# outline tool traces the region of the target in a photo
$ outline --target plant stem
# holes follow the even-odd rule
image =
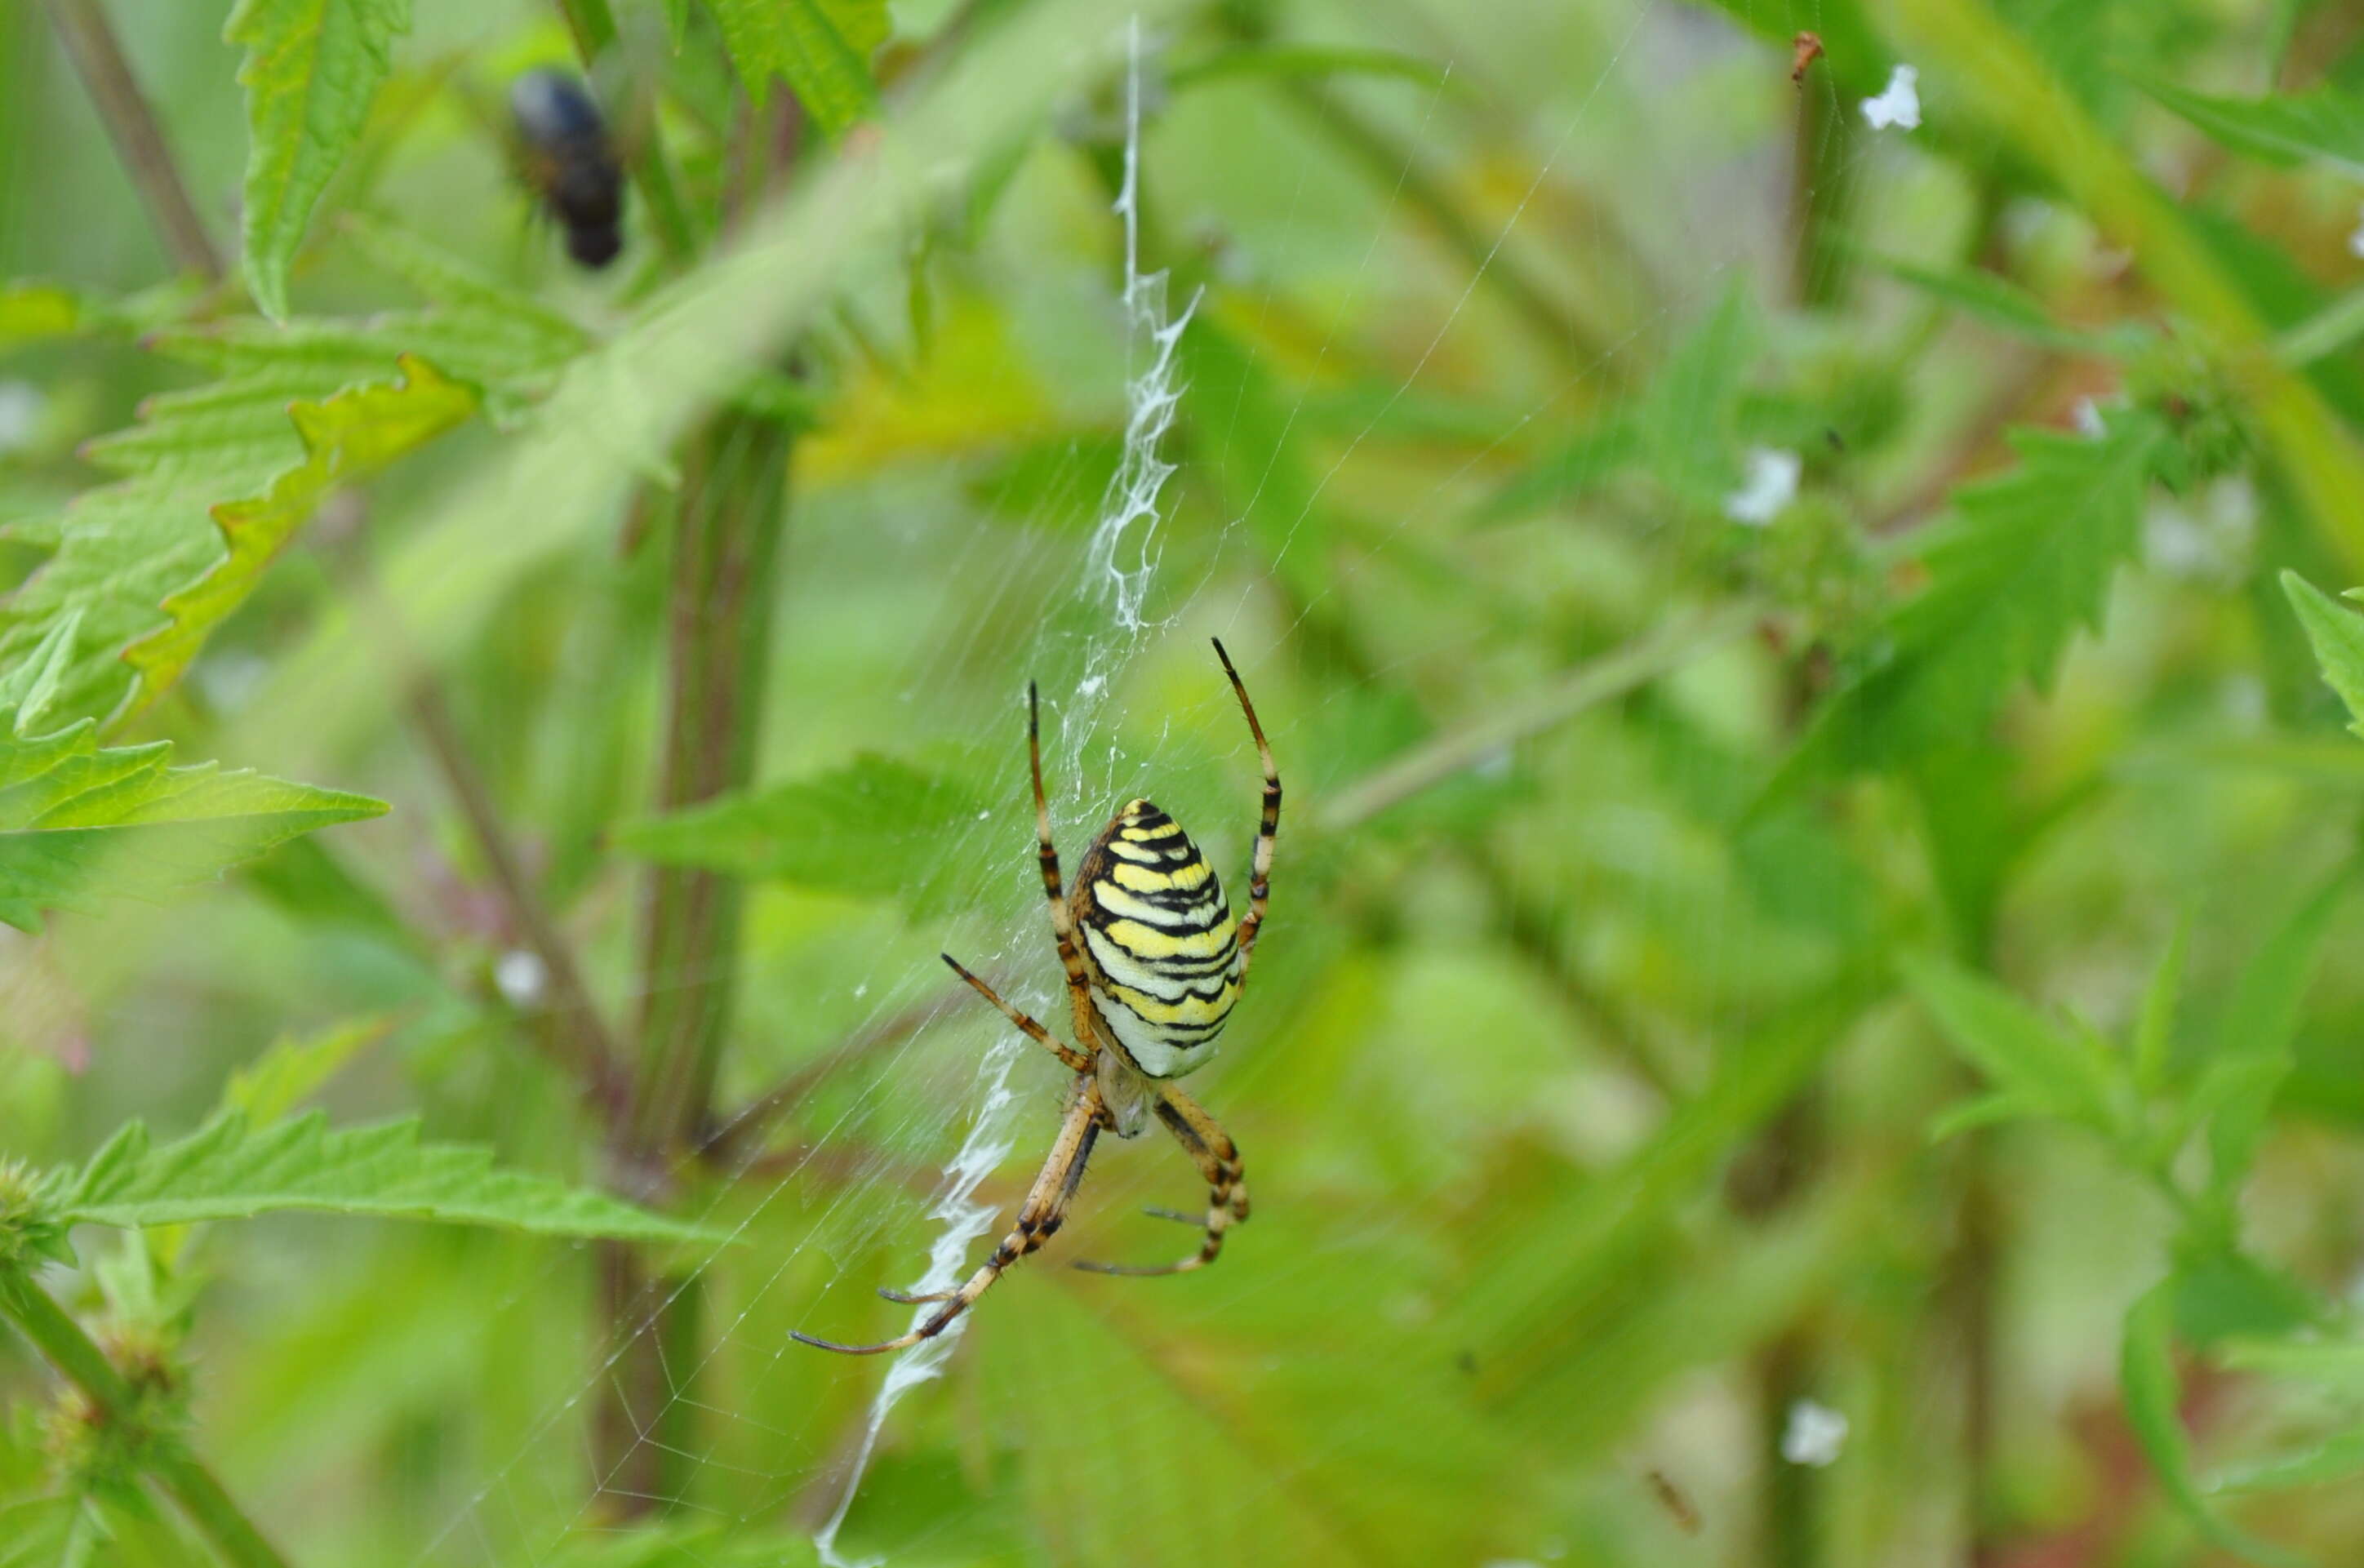
[[[669,589],[666,709],[654,804],[674,811],[744,785],[753,776],[764,697],[793,436],[775,420],[733,413],[719,416],[692,444],[673,535]],[[642,910],[639,1061],[620,1138],[611,1155],[620,1186],[646,1197],[661,1191],[708,1138],[715,1081],[734,1001],[742,889],[737,878],[709,871],[662,866],[651,873]],[[695,1364],[699,1301],[695,1280],[655,1282],[630,1246],[604,1246],[599,1271],[611,1331],[623,1344],[598,1422],[600,1481],[635,1516],[682,1495],[684,1457],[699,1451],[687,1426],[696,1412],[675,1370]]]
[[[627,88],[632,109],[626,121],[632,131],[629,161],[632,179],[649,210],[653,229],[668,257],[676,262],[689,261],[697,252],[695,230],[658,133],[653,106],[642,99],[636,76]],[[607,0],[558,0],[558,5],[575,40],[578,53],[587,70],[619,41],[617,22]]]
[[[98,109],[102,120],[158,231],[181,268],[217,284],[225,276],[224,264],[192,199],[149,103],[130,68],[99,0],[50,0],[50,11],[61,43]]]
[[[462,814],[514,932],[541,964],[553,1001],[552,1054],[577,1080],[585,1095],[613,1126],[623,1111],[627,1097],[620,1053],[574,962],[572,951],[525,872],[489,790],[453,723],[440,684],[423,667],[412,683],[408,705],[413,722]]]
[[[1679,617],[1572,671],[1550,685],[1426,741],[1337,793],[1318,814],[1319,825],[1325,833],[1350,829],[1404,800],[1589,708],[1627,693],[1744,634],[1762,616],[1762,608],[1745,604],[1706,617]]]
[[[139,1396],[96,1344],[30,1276],[14,1266],[0,1266],[0,1311],[68,1381],[74,1385],[110,1425],[136,1423]],[[147,1440],[134,1444],[156,1479],[231,1568],[286,1568],[286,1560],[271,1545],[209,1471],[170,1433],[131,1431],[126,1436]]]

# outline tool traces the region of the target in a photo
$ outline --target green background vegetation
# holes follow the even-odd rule
[[[2346,1564],[2364,1557],[2363,902],[2358,899],[2364,617],[2336,596],[2364,577],[2364,23],[2306,0],[1608,0],[1146,6],[1138,243],[1180,312],[1161,517],[1118,540],[1143,614],[1121,614],[1096,529],[1152,344],[1124,306],[1125,13],[1085,1],[55,0],[0,11],[0,1563],[799,1563],[844,1491],[886,1365],[804,1351],[787,1331],[882,1338],[942,1224],[930,1200],[980,1115],[1010,1149],[977,1195],[1007,1214],[1054,1125],[1060,1075],[942,973],[948,948],[1046,1017],[1058,987],[1030,857],[1019,693],[1041,680],[1056,819],[1069,856],[1126,796],[1154,795],[1243,884],[1255,766],[1206,637],[1238,657],[1288,784],[1271,923],[1219,1062],[1191,1084],[1243,1148],[1257,1210],[1212,1272],[1144,1284],[1059,1266],[1187,1244],[1132,1211],[1197,1196],[1170,1143],[1106,1141],[1067,1230],[985,1300],[942,1372],[889,1414],[838,1544],[895,1563]],[[631,171],[627,251],[608,273],[571,270],[505,139],[507,82],[550,62],[588,67]],[[1797,454],[1801,484],[1764,527],[1729,515],[1763,451]],[[1875,132],[1858,111],[1901,61],[1918,71],[1924,123]],[[1849,1423],[1832,1463],[1782,1456],[1803,1401]]]

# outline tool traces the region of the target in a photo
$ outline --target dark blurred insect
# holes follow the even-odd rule
[[[620,252],[623,191],[621,169],[600,111],[580,81],[564,72],[540,69],[519,77],[510,90],[510,109],[519,141],[522,173],[565,231],[568,254],[584,266],[597,268],[607,265]]]
[[[1653,1468],[1647,1472],[1645,1479],[1659,1504],[1685,1534],[1695,1535],[1699,1533],[1703,1520],[1687,1495],[1661,1470]]]

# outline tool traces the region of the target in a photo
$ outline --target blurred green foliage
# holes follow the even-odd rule
[[[1163,1],[1141,15],[1136,144],[1125,16],[1085,0],[54,0],[0,11],[0,1564],[804,1563],[1078,1563],[2347,1564],[2364,1555],[2364,998],[2357,829],[2364,784],[2364,22],[2331,0]],[[1060,989],[1033,865],[1021,693],[1042,683],[1046,781],[1067,866],[1117,804],[1154,796],[1243,885],[1256,772],[1207,636],[1239,658],[1288,784],[1273,904],[1253,984],[1197,1094],[1241,1142],[1257,1206],[1214,1270],[1146,1284],[1059,1266],[1165,1247],[1132,1212],[1197,1190],[1171,1147],[1104,1139],[1066,1231],[985,1299],[942,1368],[873,1422],[885,1367],[797,1347],[789,1330],[869,1340],[948,1227],[946,1163],[979,1146],[989,1246],[1050,1136],[1058,1076],[936,962],[946,948],[1044,1018]],[[522,71],[582,71],[626,181],[623,257],[596,274],[567,263],[504,105]],[[1873,129],[1859,106],[1912,67],[1921,123]]]

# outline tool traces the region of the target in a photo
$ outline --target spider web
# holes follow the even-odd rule
[[[1234,421],[1170,450],[1200,297],[1168,305],[1165,269],[1142,265],[1142,187],[1160,173],[1144,138],[1143,61],[1159,45],[1130,22],[1121,193],[1101,221],[1121,228],[1123,266],[1111,316],[1096,270],[1039,259],[1039,306],[1103,319],[1123,356],[1080,372],[1123,394],[1116,469],[1083,530],[1042,515],[1088,501],[1094,469],[1079,452],[1024,498],[1041,535],[954,547],[953,577],[987,602],[965,608],[946,598],[897,624],[916,648],[899,695],[1014,779],[1023,753],[1016,687],[1029,673],[1044,679],[1046,780],[1070,874],[1078,845],[1128,794],[1174,795],[1221,867],[1243,867],[1253,817],[1254,761],[1203,642],[1211,630],[1240,650],[1291,787],[1270,950],[1288,941],[1293,850],[1333,795],[1373,770],[1397,728],[1363,706],[1371,686],[1474,653],[1460,628],[1380,648],[1374,668],[1273,695],[1258,683],[1274,652],[1318,638],[1340,595],[1418,592],[1424,517],[1472,505],[1497,454],[1557,424],[1578,430],[1650,395],[1621,375],[1626,356],[1680,347],[1739,283],[1781,291],[1784,172],[1760,156],[1717,159],[1678,99],[1717,77],[1765,71],[1767,53],[1718,17],[1649,0],[1589,16],[1599,54],[1534,122],[1505,130],[1532,153],[1526,173],[1498,174],[1474,258],[1411,239],[1433,147],[1473,92],[1448,28],[1406,7],[1342,26],[1359,39],[1439,61],[1440,80],[1397,89],[1413,104],[1397,180],[1358,209],[1308,170],[1281,209],[1240,224],[1272,248],[1266,308],[1282,304],[1289,263],[1342,293],[1341,325],[1399,295],[1402,319],[1378,349],[1399,366],[1392,392],[1321,444],[1328,461],[1292,481],[1259,425],[1277,417],[1283,443],[1315,418],[1324,385],[1376,351],[1332,328],[1288,356],[1250,336]],[[801,1521],[829,1564],[940,1561],[960,1521],[897,1529],[909,1475],[875,1498],[876,1463],[909,1410],[988,1397],[940,1382],[972,1325],[1012,1325],[1043,1310],[1040,1281],[1070,1256],[1165,1244],[1116,1221],[1142,1199],[1195,1193],[1195,1172],[1156,1139],[1103,1148],[1062,1246],[1016,1271],[951,1331],[886,1362],[836,1360],[786,1340],[781,1329],[843,1322],[829,1310],[885,1283],[923,1292],[956,1285],[1007,1223],[1013,1195],[1039,1161],[1059,1076],[971,996],[930,995],[909,977],[930,967],[911,941],[828,978],[841,996],[878,999],[852,1016],[882,1030],[919,995],[925,1019],[807,1129],[797,1165],[714,1211],[775,1253],[753,1266],[700,1362],[669,1368],[670,1403],[691,1405],[714,1434],[663,1502],[697,1522],[717,1489],[735,1495],[730,1523]],[[1552,209],[1559,183],[1593,177],[1621,155],[1664,172],[1656,253],[1683,255],[1660,303],[1573,361],[1544,361],[1492,397],[1500,434],[1398,494],[1386,488],[1391,428],[1442,385],[1466,394],[1468,373],[1510,334],[1491,289],[1509,251],[1537,250],[1522,227],[1566,224],[1603,248],[1615,240],[1609,217]],[[552,1528],[549,1494],[580,1463],[584,1410],[613,1389],[597,1373],[549,1406],[518,1453],[497,1456],[418,1562],[554,1561],[627,1498],[607,1482]],[[1021,782],[956,852],[1006,884],[953,920],[945,944],[1035,1016],[1056,1021],[1061,994],[1031,874]],[[1385,497],[1355,553],[1277,624],[1257,618],[1244,572],[1288,573],[1333,509],[1371,507],[1374,484]],[[1354,1288],[1280,1238],[1239,1248],[1194,1293],[1193,1311],[1221,1317],[1269,1288]],[[826,1438],[753,1414],[717,1377],[798,1359],[797,1389],[861,1390]],[[1659,913],[1677,934],[1736,971],[1767,958],[1673,890]],[[903,500],[890,491],[869,516],[890,575],[942,549],[949,516],[898,531],[883,515]],[[1356,1255],[1387,1252],[1395,1219],[1385,1208],[1333,1206],[1320,1216],[1327,1245]],[[1155,1452],[1156,1420],[1071,1377],[1048,1394]],[[992,622],[1023,594],[1049,596],[1026,646],[998,637],[991,672],[965,674]],[[1729,434],[1703,395],[1700,408],[1656,412],[1669,445],[1710,447]],[[1693,575],[1712,541],[1667,540],[1640,595]],[[1219,517],[1213,544],[1168,560],[1169,520],[1180,506]],[[1247,1521],[1291,1482],[1284,1466],[1208,1506]],[[788,1218],[809,1169],[863,1146],[816,1212]],[[1587,893],[1549,888],[1550,870],[1512,866],[1509,883],[1566,909]],[[1247,1008],[1283,1010],[1291,969],[1270,957]],[[1243,1076],[1216,1068],[1205,1097],[1236,1127]],[[1257,469],[1243,495],[1213,477],[1235,445]],[[1513,768],[1514,738],[1478,762],[1479,787]],[[742,1035],[781,1016],[759,989],[746,998]],[[632,1412],[648,1442],[662,1442],[667,1410]],[[945,714],[938,692],[983,694],[965,717]],[[808,529],[864,517],[858,495]],[[1220,191],[1174,195],[1225,217]],[[525,1285],[503,1311],[532,1314],[539,1287]],[[1285,1040],[1258,1032],[1234,1048],[1287,1051]],[[1842,179],[1880,150],[1860,137]],[[1154,691],[1167,717],[1144,724],[1138,709]],[[918,1190],[911,1167],[933,1162],[932,1191]],[[1324,762],[1322,745],[1344,742],[1353,762]]]
[[[1233,423],[1210,432],[1223,449],[1238,446],[1255,468],[1243,495],[1201,469],[1224,467],[1228,451],[1169,451],[1200,296],[1169,306],[1163,268],[1143,269],[1141,224],[1144,162],[1143,56],[1158,50],[1137,17],[1127,26],[1122,188],[1104,220],[1121,227],[1123,266],[1110,335],[1122,344],[1123,364],[1101,361],[1098,374],[1121,370],[1123,431],[1115,470],[1087,530],[1051,529],[1022,570],[1003,572],[993,558],[1009,540],[957,550],[958,577],[994,600],[1029,591],[1052,596],[1029,649],[996,666],[994,681],[962,681],[953,672],[968,662],[977,622],[1003,613],[1001,604],[965,617],[949,605],[904,624],[917,643],[941,650],[918,655],[905,695],[980,686],[1010,692],[1028,673],[1044,678],[1046,780],[1070,875],[1077,848],[1118,801],[1132,794],[1179,792],[1183,814],[1223,868],[1244,866],[1254,783],[1253,757],[1210,660],[1193,671],[1210,630],[1247,648],[1277,649],[1318,638],[1338,595],[1363,588],[1362,577],[1421,576],[1421,567],[1398,553],[1416,550],[1421,520],[1437,511],[1467,506],[1484,482],[1489,458],[1559,422],[1575,429],[1646,395],[1623,385],[1620,364],[1645,342],[1659,354],[1693,335],[1738,281],[1761,269],[1778,292],[1781,260],[1766,242],[1784,219],[1779,171],[1755,158],[1732,159],[1709,189],[1683,189],[1689,173],[1709,160],[1697,139],[1708,134],[1679,112],[1641,113],[1642,104],[1712,72],[1762,72],[1767,56],[1720,19],[1653,1],[1600,7],[1590,19],[1602,51],[1578,92],[1544,96],[1557,116],[1514,130],[1533,153],[1531,170],[1490,193],[1496,215],[1472,258],[1442,258],[1406,243],[1405,228],[1417,225],[1426,149],[1444,131],[1468,88],[1444,28],[1407,9],[1362,19],[1366,41],[1441,60],[1438,82],[1399,89],[1416,105],[1405,145],[1421,150],[1375,204],[1341,219],[1320,173],[1300,173],[1282,212],[1261,214],[1260,236],[1284,259],[1301,247],[1303,272],[1343,291],[1342,324],[1392,292],[1406,295],[1403,322],[1381,349],[1399,364],[1393,391],[1324,444],[1328,461],[1309,475],[1287,476],[1258,423],[1279,420],[1277,444],[1293,439],[1338,368],[1368,359],[1372,345],[1345,341],[1335,326],[1285,362],[1251,337]],[[706,1421],[733,1429],[693,1457],[681,1492],[662,1499],[695,1521],[714,1472],[753,1462],[754,1475],[736,1475],[734,1523],[799,1518],[812,1532],[821,1562],[832,1564],[940,1561],[938,1536],[959,1537],[955,1521],[898,1531],[894,1523],[913,1482],[898,1474],[885,1499],[875,1499],[875,1463],[907,1410],[940,1380],[973,1324],[1014,1321],[1043,1309],[1037,1281],[1073,1255],[1168,1244],[1114,1221],[1145,1199],[1196,1192],[1195,1172],[1155,1136],[1130,1146],[1106,1142],[1062,1245],[1009,1275],[974,1314],[940,1337],[885,1362],[839,1361],[785,1340],[780,1329],[856,1320],[877,1328],[851,1337],[882,1337],[897,1328],[871,1314],[848,1319],[825,1317],[844,1294],[860,1300],[883,1283],[924,1292],[957,1285],[1008,1222],[1014,1195],[1041,1158],[1059,1078],[1035,1060],[1040,1053],[964,993],[927,1007],[925,1021],[837,1109],[837,1119],[809,1131],[802,1161],[825,1162],[835,1149],[865,1141],[909,1152],[902,1163],[942,1159],[931,1193],[915,1191],[909,1169],[889,1176],[886,1158],[859,1156],[815,1216],[780,1227],[769,1197],[732,1218],[780,1251],[775,1268],[757,1267],[733,1314],[714,1324],[715,1342],[702,1363],[670,1369],[674,1401],[694,1404]],[[1587,143],[1606,120],[1622,135],[1622,151],[1664,169],[1673,215],[1666,220],[1686,244],[1683,268],[1662,303],[1583,355],[1534,368],[1495,402],[1503,428],[1460,462],[1386,500],[1379,520],[1355,544],[1364,560],[1312,584],[1290,617],[1266,629],[1252,612],[1243,570],[1289,573],[1293,557],[1318,547],[1310,535],[1338,506],[1368,506],[1374,443],[1437,383],[1466,392],[1469,364],[1498,347],[1505,328],[1489,294],[1492,273],[1563,178],[1588,176],[1608,156]],[[1377,759],[1373,735],[1389,729],[1387,716],[1360,711],[1367,686],[1471,651],[1453,633],[1382,648],[1379,665],[1333,684],[1260,699],[1292,794],[1292,816],[1285,820],[1274,936],[1288,940],[1293,830],[1304,840],[1308,813]],[[963,861],[1005,876],[1016,895],[971,912],[950,947],[1028,1011],[1054,1023],[1063,1013],[1039,900],[1024,895],[1031,878],[1022,817],[998,811],[958,846]],[[548,1466],[536,1451],[561,1440],[578,1420],[582,1405],[607,1392],[596,1376],[552,1408],[529,1451],[500,1462],[418,1561],[510,1561],[521,1546],[537,1559],[560,1551],[561,1538],[599,1529],[608,1483],[556,1532],[523,1532],[504,1518],[525,1515],[526,1473]],[[768,1426],[713,1387],[718,1368],[805,1358],[799,1386],[870,1388],[826,1444],[787,1426]],[[1194,1294],[1194,1310],[1220,1316],[1254,1296],[1242,1270],[1258,1271],[1262,1288],[1304,1288],[1305,1276],[1327,1272],[1277,1238],[1267,1247],[1239,1248]],[[1679,893],[1667,893],[1662,917],[1698,949],[1741,971],[1765,961],[1749,950],[1750,932],[1727,930]],[[1015,706],[987,697],[949,727],[967,736],[977,751],[1020,762],[1021,731]],[[1332,1207],[1321,1217],[1332,1246],[1366,1253],[1387,1251],[1393,1218],[1382,1208]],[[1105,1403],[1116,1397],[1068,1378],[1042,1396],[1087,1403],[1088,1425],[1111,1425],[1154,1454],[1159,1436],[1152,1415],[1131,1418]],[[847,972],[832,983],[858,997],[874,989],[880,998],[862,1024],[883,1028],[896,1008],[909,1006],[913,987],[886,962]],[[1657,413],[1670,445],[1708,447],[1727,437],[1726,413],[1707,404]],[[1221,526],[1211,547],[1167,561],[1168,521],[1178,505],[1217,513]],[[1046,260],[1031,285],[1084,315],[1103,287],[1089,270],[1064,273]],[[1056,479],[1028,503],[1036,509],[1086,500],[1092,470],[1079,454],[1062,462]],[[1250,1519],[1291,1481],[1286,1465],[1210,1507]],[[1653,572],[1656,582],[1680,582],[1716,542],[1666,541]],[[1136,706],[1147,696],[1142,666],[1151,654],[1168,673],[1153,687],[1169,717],[1144,725]],[[1232,1123],[1241,1087],[1219,1067],[1208,1075],[1210,1103]],[[1288,983],[1289,968],[1269,958],[1253,1003],[1283,1007],[1273,993]],[[1479,776],[1506,774],[1518,742],[1507,740],[1478,765]],[[1343,739],[1359,754],[1355,766],[1323,765],[1321,744]],[[662,1441],[664,1411],[633,1413],[650,1442]],[[941,530],[888,544],[922,552],[942,548]],[[1222,216],[1221,193],[1193,190],[1172,205],[1194,199]],[[1254,691],[1267,651],[1249,655],[1243,671]],[[1288,1554],[1247,1547],[1231,1560],[1279,1561]],[[1246,1049],[1287,1050],[1284,1040],[1259,1034]],[[784,1205],[800,1173],[790,1173],[773,1191]],[[1509,872],[1513,889],[1549,872]],[[969,1405],[987,1396],[975,1389],[948,1396]],[[1277,305],[1287,284],[1275,280],[1266,300]],[[1872,157],[1876,144],[1860,139],[1854,159]],[[1606,244],[1605,217],[1585,239]],[[941,1408],[920,1417],[933,1426],[949,1418]],[[1132,681],[1133,713],[1117,705]],[[1352,1292],[1351,1282],[1333,1277],[1326,1288]],[[1836,95],[1818,81],[1807,92]],[[815,1277],[814,1251],[827,1260]]]
[[[1685,823],[1650,805],[1653,767],[1679,792],[1720,788],[1712,695],[1680,683],[1734,633],[1686,598],[1786,487],[1792,450],[1738,450],[1732,411],[1762,323],[1717,338],[1733,298],[1810,295],[1824,260],[1783,251],[1793,201],[1896,174],[1904,130],[1858,134],[1803,186],[1794,171],[1859,104],[1714,12],[1666,0],[1602,0],[1500,16],[1497,33],[1408,2],[1290,14],[1288,32],[1434,62],[1435,75],[1341,81],[1294,121],[1277,111],[1163,95],[1164,22],[1129,22],[1121,106],[1060,105],[1080,143],[1110,111],[1121,117],[1122,179],[1115,206],[1030,161],[996,218],[978,290],[1008,300],[1002,315],[943,322],[938,348],[1009,445],[1095,423],[1115,427],[1112,455],[1076,441],[966,485],[976,446],[927,428],[926,387],[904,437],[945,460],[885,473],[822,442],[824,471],[801,476],[781,619],[783,702],[759,778],[808,777],[860,750],[954,756],[993,781],[992,803],[944,851],[965,871],[925,917],[775,888],[755,895],[734,1044],[745,1089],[865,1034],[879,1043],[819,1082],[784,1144],[750,1151],[705,1216],[737,1239],[673,1273],[631,1329],[698,1292],[707,1342],[667,1368],[663,1406],[627,1411],[645,1446],[698,1433],[656,1498],[629,1491],[591,1435],[637,1332],[590,1346],[550,1328],[552,1300],[581,1298],[581,1254],[512,1267],[468,1331],[510,1354],[523,1407],[495,1409],[415,1508],[422,1529],[374,1560],[559,1565],[651,1502],[678,1520],[811,1540],[829,1564],[1117,1560],[1122,1540],[1058,1535],[1059,1501],[1001,1451],[1054,1450],[1073,1429],[1109,1448],[1076,1469],[1139,1489],[1139,1515],[1212,1562],[1400,1561],[1384,1537],[1326,1534],[1294,1497],[1365,1466],[1397,1485],[1433,1457],[1439,1496],[1481,1485],[1489,1451],[1450,1411],[1462,1348],[1423,1346],[1424,1370],[1385,1363],[1444,1308],[1417,1287],[1458,1216],[1409,1232],[1396,1200],[1470,1180],[1518,1074],[1556,1085],[1533,1122],[1589,1160],[1612,1159],[1701,1068],[1678,1051],[1654,1084],[1613,1061],[1583,996],[1477,1003],[1469,866],[1406,880],[1402,905],[1352,917],[1402,930],[1403,972],[1339,973],[1317,962],[1330,917],[1291,902],[1354,835],[1425,853],[1422,827],[1519,808],[1525,760],[1576,744],[1602,747],[1602,777],[1574,816],[1584,853],[1532,856],[1516,829],[1490,848],[1496,895],[1533,907],[1538,946],[1645,940],[1683,952],[1712,992],[1796,960],[1796,946],[1718,909],[1705,882],[1645,869],[1700,858]],[[1260,1208],[1210,1273],[1074,1292],[1060,1264],[1172,1244],[1129,1216],[1143,1202],[1196,1199],[1197,1173],[1160,1137],[1102,1143],[1065,1232],[941,1337],[891,1360],[835,1359],[786,1340],[790,1327],[855,1340],[895,1333],[870,1292],[955,1285],[1000,1229],[1044,1149],[1061,1077],[972,995],[942,984],[939,944],[1056,1029],[1063,996],[1034,876],[1023,773],[1023,682],[1043,681],[1045,780],[1065,865],[1121,800],[1149,794],[1176,814],[1243,894],[1256,764],[1206,637],[1222,636],[1251,687],[1288,787],[1267,938],[1221,1061],[1189,1086],[1241,1140]],[[1222,1393],[1262,1367],[1248,1350],[1183,1343],[1189,1320],[1242,1323],[1255,1347],[1304,1347],[1319,1393],[1352,1411],[1357,1373],[1422,1391],[1344,1419],[1306,1452],[1214,1452],[1252,1422]],[[1712,1482],[1746,1462],[1731,1401],[1701,1391],[1622,1436]],[[1389,1202],[1330,1150],[1299,1158],[1266,1103],[1322,1093],[1348,1097],[1391,1162]],[[1659,524],[1586,478],[1637,461],[1718,526]],[[1581,709],[1637,688],[1665,706],[1658,756],[1583,726]],[[1548,722],[1522,705],[1578,669],[1635,651],[1635,674]],[[1292,1032],[1323,1005],[1366,1022],[1373,1091],[1324,1059],[1351,1048]],[[1567,549],[1550,533],[1573,506],[1600,506],[1629,537],[1605,554]],[[1366,991],[1413,1020],[1473,1018],[1467,1057],[1406,1040]],[[1571,618],[1605,623],[1547,663],[1499,620]],[[1168,300],[1166,264],[1203,256],[1224,297]],[[1501,499],[1555,446],[1567,451],[1557,490]],[[1187,396],[1221,377],[1232,407],[1177,425]],[[1583,922],[1609,892],[1634,915],[1605,930]],[[1502,1543],[1522,1561],[1568,1548],[1547,1533]],[[1461,230],[1434,210],[1439,190],[1478,215]],[[995,1499],[966,1513],[929,1500],[963,1492]],[[764,1562],[692,1543],[686,1561]],[[1622,426],[1641,453],[1585,444]],[[1344,622],[1388,632],[1342,649]],[[1433,1407],[1434,1432],[1395,1429]],[[963,1434],[1016,1420],[1000,1442]]]

